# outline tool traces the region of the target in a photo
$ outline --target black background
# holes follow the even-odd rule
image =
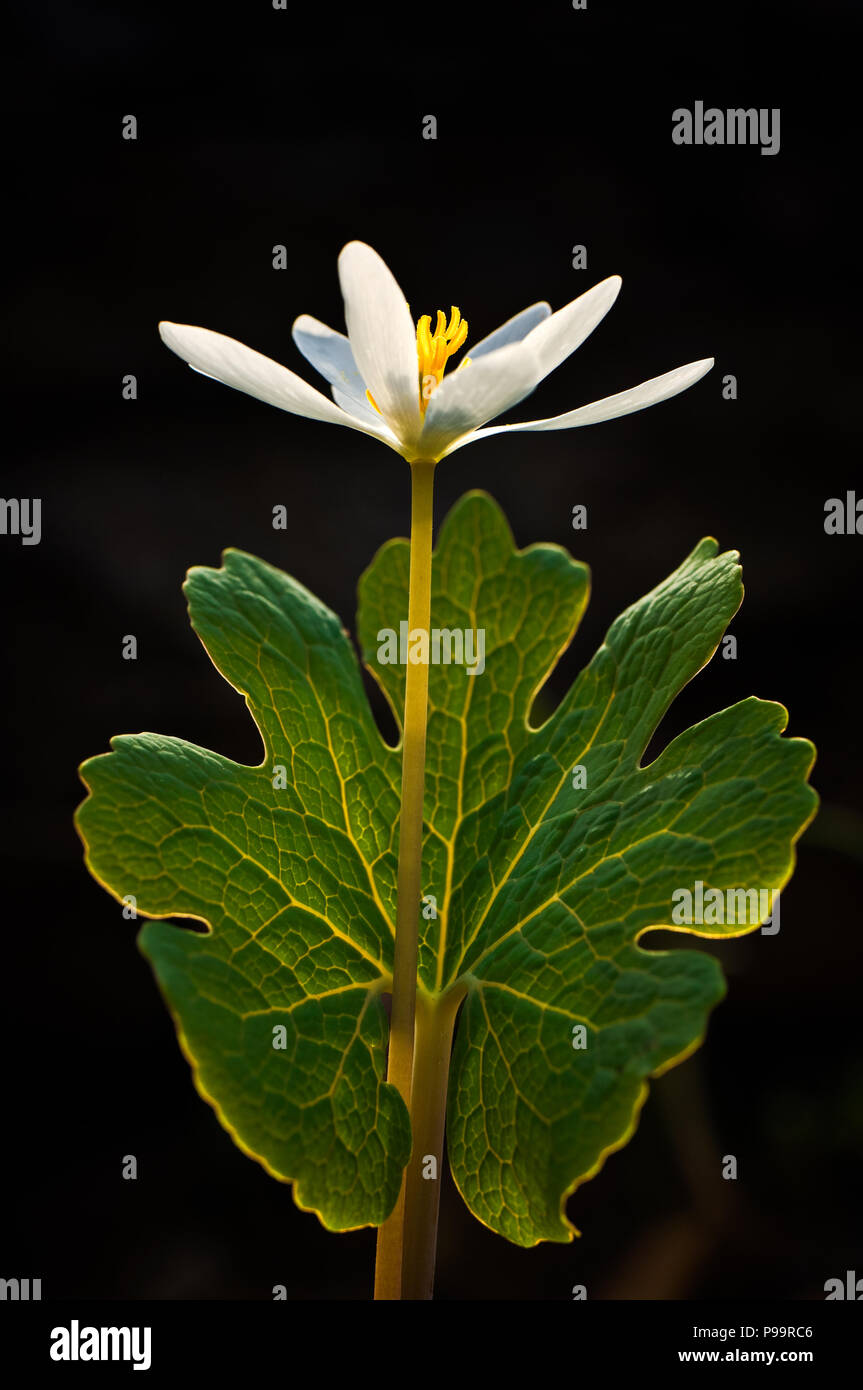
[[[348,239],[366,239],[388,260],[417,314],[458,303],[475,341],[526,304],[545,297],[557,308],[612,272],[625,279],[619,302],[588,343],[541,387],[520,418],[555,414],[708,354],[718,365],[695,389],[646,413],[578,431],[495,439],[461,450],[438,468],[436,519],[469,487],[487,487],[510,516],[518,543],[559,541],[593,567],[593,599],[581,631],[550,686],[558,699],[619,611],[665,576],[705,533],[742,552],[747,598],[734,624],[738,661],[714,660],[676,702],[657,740],[750,693],[784,702],[791,733],[815,740],[822,813],[803,838],[778,937],[754,936],[716,946],[730,983],[699,1054],[655,1083],[634,1139],[569,1203],[581,1240],[524,1252],[477,1225],[445,1179],[437,1281],[439,1299],[566,1299],[577,1282],[594,1298],[822,1298],[825,1279],[863,1268],[858,1202],[863,1133],[859,950],[861,874],[859,632],[861,537],[824,535],[824,500],[863,486],[859,461],[856,183],[859,22],[851,4],[672,3],[418,6],[183,6],[13,5],[5,69],[7,340],[3,497],[42,497],[42,544],[0,536],[6,717],[4,776],[4,1276],[42,1277],[44,1298],[267,1299],[278,1282],[296,1299],[370,1296],[375,1233],[330,1234],[236,1148],[195,1092],[155,985],[116,903],[86,874],[71,815],[82,794],[75,768],[119,732],[147,729],[178,735],[242,761],[258,762],[260,741],[239,697],[218,677],[187,623],[180,585],[188,565],[217,564],[223,546],[239,546],[289,570],[353,625],[355,581],[379,545],[409,524],[408,466],[371,439],[283,414],[188,371],[158,340],[159,318],[217,328],[311,376],[290,341],[291,320],[303,311],[342,327],[335,256]],[[708,105],[781,107],[781,149],[675,147],[670,112],[700,99]],[[720,1155],[738,1156],[739,1182],[720,1180]],[[572,533],[571,507],[588,505],[589,530]],[[138,636],[138,661],[120,659],[125,633]],[[139,399],[121,400],[123,374],[137,375]],[[139,1160],[138,1182],[120,1179],[126,1153]],[[737,375],[739,400],[721,399],[724,374]],[[126,113],[138,116],[137,142],[120,138]],[[584,243],[589,269],[573,271],[571,246]],[[287,246],[288,270],[272,270],[273,245]],[[427,113],[438,116],[438,140],[420,138]],[[270,526],[275,504],[288,506],[287,531]]]

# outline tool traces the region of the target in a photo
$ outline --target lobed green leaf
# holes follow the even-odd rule
[[[683,733],[646,767],[640,761],[669,704],[712,654],[743,596],[737,557],[703,540],[671,576],[617,619],[599,650],[549,720],[531,725],[535,698],[573,636],[588,600],[588,571],[556,545],[517,550],[504,517],[489,496],[471,492],[456,505],[443,525],[433,563],[432,628],[485,634],[483,671],[445,663],[431,665],[423,881],[438,911],[422,918],[418,986],[430,995],[465,992],[452,1059],[447,1125],[450,1165],[466,1202],[479,1219],[517,1244],[572,1239],[565,1200],[633,1131],[649,1079],[697,1048],[724,985],[718,963],[697,951],[646,951],[644,933],[670,925],[672,893],[701,879],[707,888],[782,888],[793,870],[793,843],[815,811],[809,742],[781,737],[788,716],[780,705],[747,699]],[[77,815],[91,872],[119,898],[132,893],[148,918],[196,917],[206,932],[151,921],[139,937],[172,1013],[198,1086],[239,1145],[294,1188],[295,1198],[334,1230],[382,1222],[393,1207],[411,1144],[407,1111],[384,1077],[387,1022],[381,995],[391,987],[401,752],[383,741],[366,702],[356,657],[338,618],[294,580],[251,556],[228,550],[222,568],[190,570],[186,585],[192,623],[218,669],[245,698],[265,744],[262,765],[248,768],[181,741],[150,734],[121,737],[81,769],[90,794]],[[408,541],[385,544],[361,579],[358,633],[365,660],[400,719],[406,668],[380,662],[382,631],[398,631],[407,613]],[[693,928],[704,937],[758,929],[751,924]],[[582,1025],[587,1045],[573,1047],[573,1029]]]

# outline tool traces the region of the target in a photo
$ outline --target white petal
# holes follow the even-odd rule
[[[548,375],[581,345],[610,309],[618,295],[622,282],[620,276],[610,276],[540,323],[530,332],[528,340],[539,355],[542,365],[542,376]]]
[[[302,315],[293,323],[292,336],[301,353],[325,378],[333,386],[352,399],[362,403],[366,403],[366,385],[356,365],[348,338],[309,315]]]
[[[489,352],[514,342],[521,341],[529,332],[550,315],[551,311],[550,305],[545,302],[538,302],[515,315],[473,347],[468,345],[465,349],[466,355],[472,362]]]
[[[159,326],[160,335],[167,346],[197,371],[263,401],[300,416],[347,426],[390,442],[384,433],[346,412],[288,369],[230,337],[199,327],[162,322]]]
[[[670,398],[691,386],[707,373],[713,365],[715,359],[709,358],[691,363],[649,380],[633,388],[558,416],[540,420],[495,426],[476,431],[471,440],[490,436],[505,431],[540,431],[573,428],[619,417],[642,409]],[[460,441],[454,448],[468,441]]]
[[[332,386],[332,392],[335,403],[353,417],[372,426],[379,432],[379,436],[387,442],[400,449],[399,441],[382,419],[367,402],[360,402],[336,386]]]
[[[418,438],[421,426],[419,403],[419,378],[415,328],[405,298],[394,277],[380,256],[365,243],[354,241],[345,246],[339,257],[339,272],[349,339],[356,364],[384,419],[401,440],[410,445]]]
[[[369,424],[393,445],[397,444],[396,437],[368,401],[365,383],[355,363],[348,338],[308,315],[302,315],[294,323],[292,333],[297,346],[306,358],[330,382],[334,400],[338,406],[352,416]]]
[[[489,354],[444,378],[430,398],[426,411],[424,425],[417,449],[417,457],[439,459],[449,452],[455,441],[525,397],[534,387],[542,373],[539,359],[524,339]]]

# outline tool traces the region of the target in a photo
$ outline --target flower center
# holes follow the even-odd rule
[[[417,322],[417,345],[420,409],[423,416],[429,399],[443,377],[447,361],[465,342],[468,331],[468,324],[456,306],[451,306],[451,315],[448,323],[445,312],[437,310],[435,327],[432,333],[430,315],[423,315]],[[368,389],[366,395],[371,405],[380,414],[379,407]],[[458,367],[464,367],[470,359],[464,358]]]
[[[420,408],[423,413],[432,394],[442,379],[447,361],[465,342],[468,330],[467,321],[462,318],[458,308],[452,305],[449,323],[443,311],[438,310],[433,333],[431,329],[431,318],[428,314],[421,317],[417,325],[417,347],[420,391]]]

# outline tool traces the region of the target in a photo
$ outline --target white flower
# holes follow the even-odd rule
[[[415,328],[406,299],[383,259],[367,244],[355,241],[345,246],[339,258],[340,281],[345,305],[347,337],[305,314],[292,325],[296,347],[331,385],[332,401],[285,367],[229,337],[202,328],[165,322],[159,324],[163,341],[197,371],[294,414],[348,426],[381,440],[409,460],[439,460],[469,442],[503,431],[535,431],[571,428],[624,415],[672,397],[700,379],[713,365],[712,357],[682,366],[628,390],[551,418],[481,428],[524,398],[586,339],[614,303],[622,282],[613,275],[553,314],[548,303],[534,304],[513,317],[472,349],[456,370],[444,377],[447,358],[463,344],[468,327],[454,307],[449,320],[439,310],[434,332],[426,315]]]

